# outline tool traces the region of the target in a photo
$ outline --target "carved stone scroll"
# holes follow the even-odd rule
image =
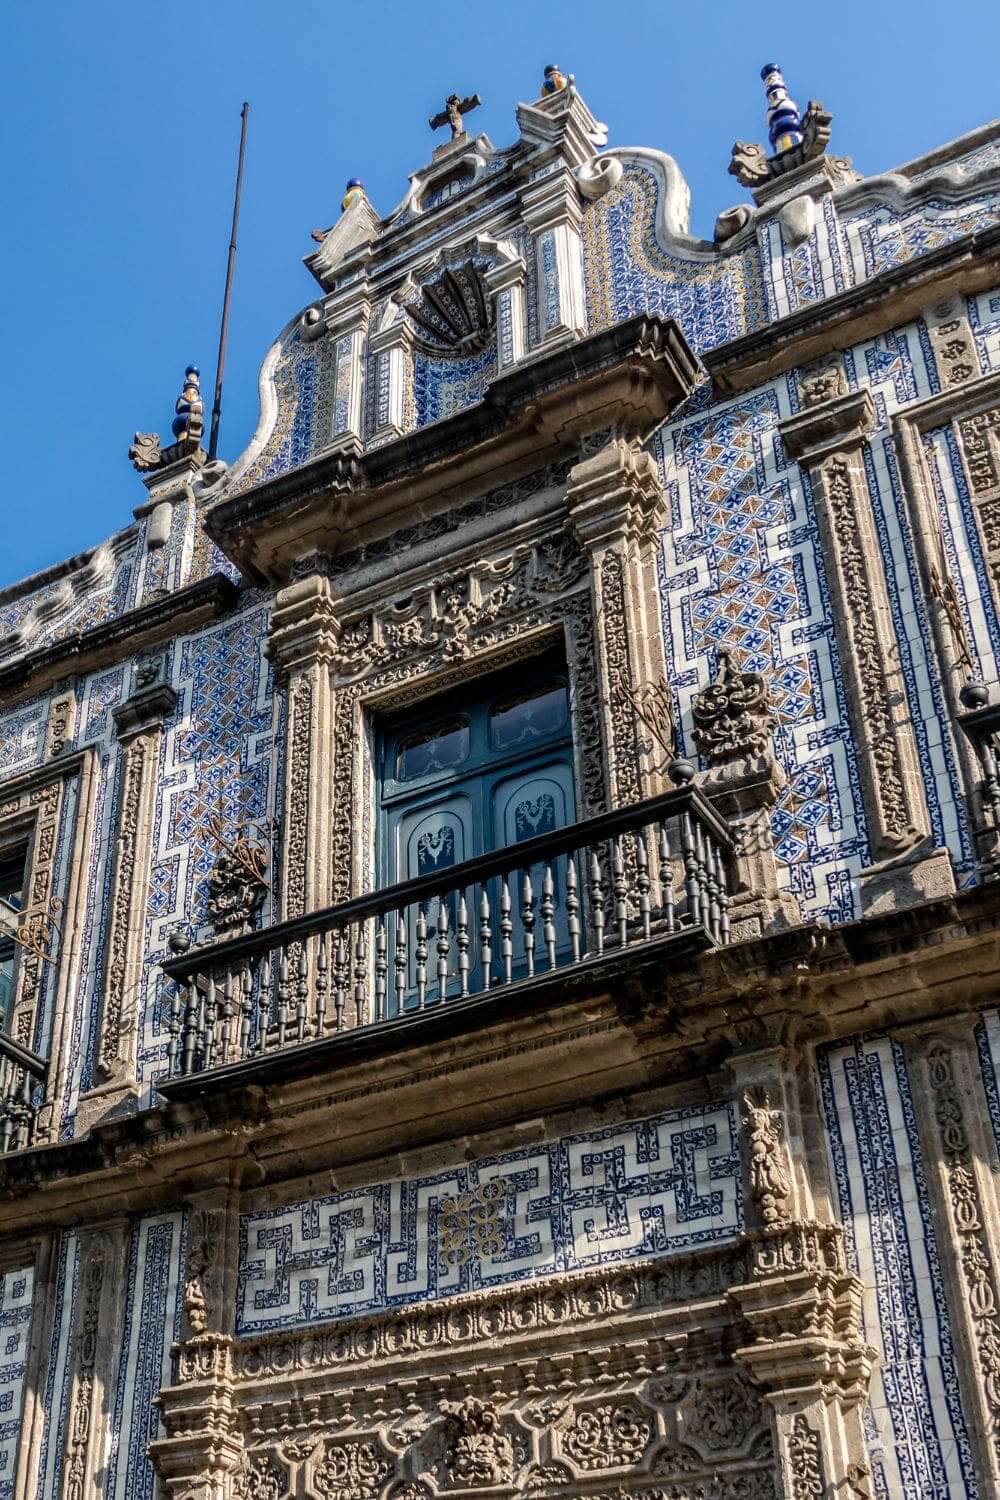
[[[943,872],[914,874],[915,865],[926,861],[929,824],[918,757],[896,650],[887,589],[863,459],[863,443],[875,420],[874,400],[867,388],[810,404],[782,424],[781,432],[788,455],[798,460],[809,475],[819,517],[832,590],[834,620],[862,781],[873,864],[861,877],[863,907],[870,911],[908,904],[938,893]],[[905,875],[898,876],[900,858],[905,859]]]

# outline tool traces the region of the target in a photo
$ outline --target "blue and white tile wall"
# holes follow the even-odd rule
[[[955,1367],[952,1334],[906,1066],[900,1046],[885,1036],[863,1038],[825,1050],[819,1057],[820,1086],[839,1215],[844,1222],[849,1263],[864,1284],[864,1334],[881,1356],[873,1374],[866,1435],[877,1500],[922,1495],[937,1500],[974,1500],[978,1495]]]
[[[160,1432],[158,1411],[153,1402],[160,1388],[171,1380],[171,1344],[181,1337],[183,1309],[181,1274],[185,1253],[185,1221],[182,1212],[148,1214],[137,1219],[132,1230],[124,1292],[125,1319],[110,1421],[111,1441],[104,1500],[152,1500],[156,1483],[153,1467],[146,1457],[147,1444]]]
[[[731,1238],[740,1229],[743,1217],[733,1107],[725,1102],[713,1107],[679,1110],[562,1137],[548,1143],[413,1177],[249,1213],[242,1218],[237,1332],[247,1334],[428,1301],[441,1296],[594,1266],[676,1252]]]
[[[5,1271],[0,1277],[0,1500],[13,1500],[19,1444],[23,1412],[32,1315],[33,1270],[30,1265]]]

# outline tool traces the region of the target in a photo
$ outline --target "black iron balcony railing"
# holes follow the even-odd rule
[[[37,1115],[43,1098],[48,1068],[46,1061],[0,1032],[0,1152],[5,1153],[25,1149],[33,1144]]]
[[[725,823],[696,787],[682,786],[666,794],[311,914],[230,940],[178,953],[163,964],[171,993],[168,1016],[170,1077],[188,1076],[360,1028],[378,1027],[462,999],[501,1007],[506,997],[557,972],[579,970],[652,942],[708,947],[729,942],[728,875],[733,844]]]

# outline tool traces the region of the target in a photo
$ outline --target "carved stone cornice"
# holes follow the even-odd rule
[[[112,715],[119,738],[124,740],[162,726],[164,720],[174,712],[177,702],[177,693],[168,683],[160,682],[138,690],[131,697],[112,709]]]
[[[875,425],[875,404],[869,388],[863,388],[805,407],[782,423],[779,430],[788,456],[808,467],[813,467],[835,452],[841,452],[859,446]]]
[[[283,584],[297,556],[317,546],[334,555],[447,509],[458,493],[466,498],[476,484],[486,488],[575,449],[584,434],[614,426],[627,437],[645,438],[693,388],[698,363],[676,321],[643,315],[511,367],[493,381],[479,403],[347,460],[343,453],[328,453],[243,493],[221,498],[205,512],[206,531],[253,580]]]

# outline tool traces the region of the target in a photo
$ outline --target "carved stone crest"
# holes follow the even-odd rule
[[[445,1458],[445,1464],[453,1481],[462,1485],[488,1486],[512,1483],[514,1470],[514,1455],[512,1442],[502,1429],[499,1413],[493,1404],[474,1397],[468,1397],[460,1403],[443,1402],[441,1409],[453,1426],[453,1436]]]
[[[781,1112],[771,1107],[770,1096],[763,1089],[753,1089],[744,1096],[744,1119],[749,1135],[749,1162],[750,1188],[765,1224],[774,1223],[785,1216],[791,1191],[791,1183],[785,1158]]]
[[[717,679],[695,698],[693,706],[694,729],[693,738],[699,752],[710,765],[721,765],[746,757],[760,757],[770,749],[772,717],[764,677],[760,673],[739,671],[728,651],[719,650]]]

